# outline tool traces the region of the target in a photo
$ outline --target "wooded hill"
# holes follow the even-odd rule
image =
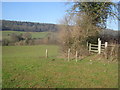
[[[50,31],[54,32],[59,30],[59,26],[61,25],[54,24],[42,23],[26,22],[16,21],[2,20],[2,31],[16,31],[31,32],[46,32]],[[97,38],[101,38],[103,42],[108,41],[106,42],[120,43],[120,39],[119,41],[120,36],[120,32],[108,29],[103,29],[98,36],[89,37],[87,40],[89,42],[94,43],[96,41],[97,43]],[[54,38],[56,38],[55,36]]]
[[[58,29],[58,25],[45,23],[41,23],[27,22],[16,21],[2,20],[2,31],[6,31],[4,30],[11,31],[18,31],[33,32],[40,32],[53,31],[57,31]]]
[[[59,26],[60,26],[62,25],[54,24],[42,23],[28,22],[16,21],[2,20],[2,31],[7,31],[5,30],[10,31],[18,31],[33,32],[43,32],[54,31],[52,32],[57,31],[59,30]],[[120,32],[119,31],[115,31],[110,29],[103,29],[100,34],[100,35],[105,37],[106,36],[110,37],[114,37],[118,38],[120,36]]]

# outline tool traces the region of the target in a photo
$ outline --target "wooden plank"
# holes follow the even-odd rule
[[[101,44],[101,46],[105,46],[105,44]]]
[[[96,44],[91,44],[91,46],[99,46]]]
[[[99,53],[96,51],[92,51],[90,52]]]
[[[91,50],[91,52],[98,52],[98,50]]]
[[[105,47],[100,47],[103,49],[105,49]]]
[[[101,48],[101,50],[106,50],[103,48]]]
[[[106,49],[102,49],[100,50],[104,50]]]
[[[98,51],[98,47],[91,47],[91,49],[97,49]]]

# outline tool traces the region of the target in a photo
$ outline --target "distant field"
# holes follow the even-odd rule
[[[10,38],[10,35],[13,33],[18,34],[22,33],[23,34],[27,32],[16,31],[0,31],[0,34],[2,32],[2,38]],[[32,36],[32,38],[43,38],[47,36],[48,32],[30,32]]]
[[[3,79],[2,77],[3,83],[3,88],[49,88],[117,88],[118,86],[118,64],[116,63],[106,63],[94,61],[92,61],[92,65],[88,58],[81,61],[78,61],[76,64],[75,60],[73,60],[69,62],[67,60],[60,58],[57,57],[59,53],[59,49],[58,46],[48,45],[42,45],[38,46],[4,46],[2,47],[3,51],[2,61]],[[43,56],[45,56],[45,50],[47,47],[49,54],[49,58],[47,59]]]

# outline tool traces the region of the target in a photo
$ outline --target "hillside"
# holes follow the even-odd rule
[[[27,22],[16,21],[2,20],[2,31],[6,31],[4,30],[11,31],[18,31],[33,32],[40,32],[53,31],[57,31],[58,29],[58,25],[45,23],[41,23]]]
[[[103,32],[102,30],[101,35],[109,35],[116,36],[120,35],[120,31],[117,31],[109,29],[103,29]]]
[[[17,21],[3,20],[2,21],[2,31],[7,31],[5,30],[10,31],[19,31],[34,32],[39,32],[54,31],[58,31],[58,27],[61,26],[56,24],[42,23],[29,22]],[[101,35],[107,34],[115,36],[118,34],[118,31],[116,31],[109,29],[103,29],[103,32],[102,30]]]

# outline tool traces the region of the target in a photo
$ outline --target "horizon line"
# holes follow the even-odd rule
[[[46,24],[50,24],[59,25],[61,24],[59,24],[55,23],[57,24],[53,23],[49,23],[45,22],[46,23],[34,21],[30,21],[18,20],[14,20],[2,19],[1,21],[5,20],[6,21],[13,21],[22,22],[26,22],[35,23]],[[107,29],[116,31],[120,31],[120,30],[111,29],[109,28],[104,28]]]
[[[16,20],[4,19],[0,20],[3,21],[1,20],[10,21],[15,21],[22,22],[26,22],[37,23],[41,23],[52,24],[56,24],[58,23],[53,23],[45,22],[33,21],[20,20]]]

